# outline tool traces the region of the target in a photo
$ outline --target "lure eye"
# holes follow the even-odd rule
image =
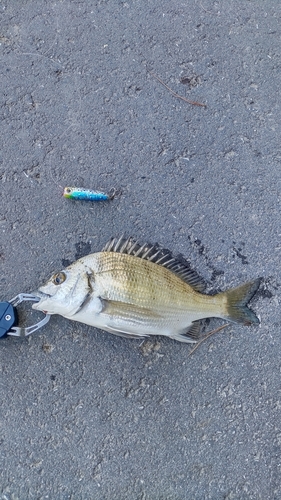
[[[56,274],[55,274],[52,280],[55,285],[59,285],[63,283],[64,282],[66,278],[66,274],[64,272],[60,272]]]
[[[71,193],[71,188],[65,188],[65,192],[69,194]]]

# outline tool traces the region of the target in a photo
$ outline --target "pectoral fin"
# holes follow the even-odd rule
[[[104,315],[105,320],[103,328],[107,331],[116,335],[133,338],[142,338],[154,333],[155,327],[155,322],[161,317],[153,311],[147,308],[142,308],[136,305],[115,301],[109,301],[105,299],[102,299],[103,307],[102,315]]]
[[[123,302],[115,301],[111,301],[106,299],[102,299],[103,305],[103,312],[115,318],[132,319],[141,322],[145,321],[147,323],[151,320],[155,320],[160,318],[161,316],[148,308],[143,308],[136,305]]]

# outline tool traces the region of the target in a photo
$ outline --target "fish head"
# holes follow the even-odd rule
[[[42,286],[32,294],[39,298],[39,302],[34,303],[32,308],[50,314],[59,314],[66,317],[72,316],[78,312],[87,300],[92,290],[91,281],[92,272],[82,261],[78,261],[63,270],[55,274]]]

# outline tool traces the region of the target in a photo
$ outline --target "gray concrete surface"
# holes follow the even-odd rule
[[[184,254],[209,284],[209,289],[226,289],[258,276],[265,277],[261,289],[251,304],[261,319],[261,327],[250,328],[234,325],[206,341],[189,357],[190,347],[162,338],[141,342],[121,339],[106,333],[56,317],[42,330],[26,340],[1,339],[0,500],[56,499],[131,500],[280,500],[281,429],[280,240],[280,65],[281,5],[268,0],[174,1],[69,0],[55,1],[4,0],[0,1],[1,131],[0,297],[3,301],[22,291],[32,291],[53,273],[83,254],[99,250],[110,237],[125,233],[145,241],[158,242],[178,253]],[[60,186],[74,185],[96,188],[119,188],[123,193],[109,204],[92,205],[63,200]],[[194,107],[178,99],[148,73],[150,69],[178,94],[206,103],[208,108]],[[212,320],[206,329],[213,329],[223,322]]]

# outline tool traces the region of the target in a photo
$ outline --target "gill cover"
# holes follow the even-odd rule
[[[33,305],[34,309],[46,312],[50,314],[59,314],[65,316],[72,316],[76,314],[84,304],[92,290],[92,271],[85,266],[82,262],[76,262],[74,270],[72,265],[62,271],[53,275],[46,284],[39,288],[40,289],[36,292],[41,301]]]

